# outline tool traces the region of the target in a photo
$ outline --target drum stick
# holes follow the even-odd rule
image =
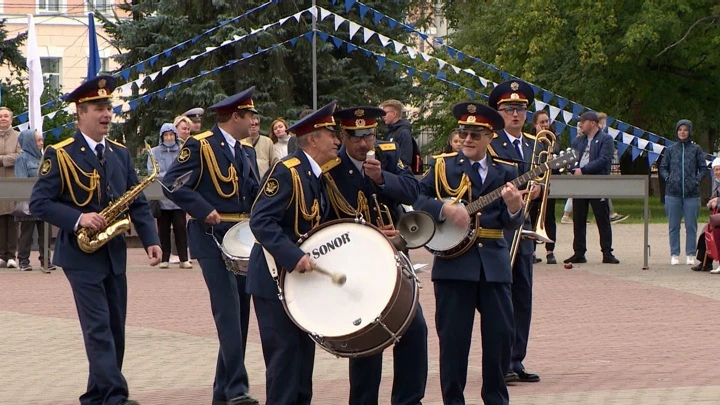
[[[343,286],[346,282],[347,278],[344,274],[335,272],[331,272],[320,267],[316,265],[313,265],[313,270],[318,272],[331,278],[333,283],[339,286]]]

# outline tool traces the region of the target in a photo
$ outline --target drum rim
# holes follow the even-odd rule
[[[352,223],[371,227],[383,236],[394,252],[395,257],[399,257],[398,251],[392,243],[382,232],[377,226],[367,222],[357,220],[353,218],[342,218],[326,222],[314,228],[300,238],[296,244],[299,248],[310,236],[331,225],[346,223]],[[286,274],[290,273],[283,268],[279,272],[278,284],[283,291],[283,295],[281,301],[283,308],[290,319],[297,327],[312,337],[315,332],[305,329],[290,312],[284,296],[284,286]],[[395,285],[389,301],[380,313],[380,319],[384,319],[397,299],[401,286],[402,271],[396,272]],[[367,328],[373,327],[374,323],[371,323],[360,329],[349,334],[330,337],[334,340],[348,340],[359,336],[365,333]],[[324,335],[323,338],[328,338]]]

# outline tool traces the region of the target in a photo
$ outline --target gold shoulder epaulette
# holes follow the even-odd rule
[[[327,173],[328,172],[337,166],[341,163],[341,158],[337,157],[336,158],[324,164],[321,168],[323,173]]]
[[[495,157],[493,157],[492,161],[495,162],[513,166],[516,167],[517,167],[517,163],[505,160]]]
[[[378,144],[379,149],[380,149],[383,151],[392,151],[396,150],[396,144],[393,142],[389,142],[391,143],[384,143]]]
[[[126,146],[116,141],[106,138],[107,140],[108,141],[115,145],[119,147],[125,148],[126,150]]]
[[[526,133],[523,133],[524,136],[530,139],[535,140],[536,140],[536,136]]]
[[[283,161],[281,162],[288,168],[292,168],[297,166],[301,164],[301,162],[298,158],[294,157]]]
[[[487,150],[490,154],[492,157],[497,158],[498,155],[497,154],[495,150],[494,152],[494,148],[490,145],[488,145]]]
[[[194,139],[198,140],[198,141],[209,137],[213,135],[214,134],[210,131],[206,131],[206,132],[201,133],[193,136]]]
[[[65,147],[69,145],[74,142],[75,138],[71,137],[59,142],[49,146],[57,150]]]
[[[442,158],[453,157],[457,155],[459,153],[457,152],[452,152],[448,153],[445,153],[431,156],[435,159]]]
[[[493,139],[498,138],[498,136],[499,136],[497,132],[494,132],[493,135]]]

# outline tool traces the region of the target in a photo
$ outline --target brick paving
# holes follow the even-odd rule
[[[589,225],[589,263],[567,271],[560,265],[539,264],[535,266],[534,317],[526,368],[542,375],[541,383],[510,386],[512,404],[552,405],[573,404],[720,404],[720,385],[715,381],[716,341],[720,326],[720,311],[714,311],[720,299],[720,276],[691,272],[688,266],[670,266],[666,224],[651,225],[651,270],[642,271],[642,225],[620,224],[613,226],[616,256],[623,262],[619,265],[602,265],[595,226]],[[209,404],[217,346],[207,292],[199,269],[150,269],[141,249],[130,249],[129,294],[125,372],[133,398],[144,404]],[[87,364],[69,284],[59,269],[51,275],[2,269],[0,275],[0,405],[41,404],[74,404],[83,390],[87,376]],[[315,363],[313,404],[347,404],[347,360],[337,359],[318,349]],[[419,275],[425,287],[420,297],[429,326],[430,369],[425,404],[440,404],[437,338],[433,320],[435,309],[428,271]],[[264,399],[264,365],[254,315],[250,327],[247,364],[253,396]],[[468,404],[481,404],[480,332],[476,322],[466,399]],[[559,260],[570,256],[571,225],[559,225],[559,244],[555,253]],[[392,355],[386,355],[380,403],[388,404],[391,385]],[[414,262],[429,263],[431,256],[418,249],[411,254]],[[544,258],[544,247],[537,248]]]

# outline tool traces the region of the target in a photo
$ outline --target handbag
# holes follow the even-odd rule
[[[154,218],[159,218],[161,215],[161,210],[160,201],[156,200],[152,200],[148,203],[150,204],[151,213]]]
[[[12,214],[14,216],[31,216],[30,210],[29,207],[29,201],[18,201],[20,202],[15,202],[15,205],[13,209]]]

